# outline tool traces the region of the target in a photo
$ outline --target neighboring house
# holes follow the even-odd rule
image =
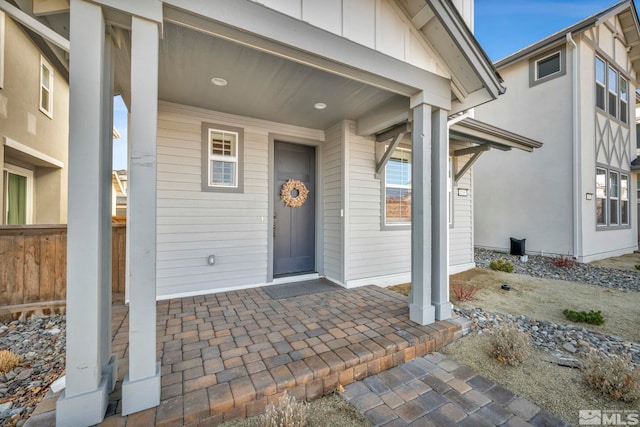
[[[101,173],[111,162],[111,88],[121,94],[130,111],[127,224],[129,251],[129,368],[122,385],[122,413],[129,414],[160,403],[160,372],[156,357],[156,299],[191,296],[324,276],[346,287],[412,281],[409,311],[412,321],[425,325],[452,316],[448,292],[449,263],[457,270],[473,267],[472,184],[469,167],[489,148],[532,150],[542,144],[472,119],[469,110],[504,93],[499,77],[464,21],[472,22],[473,1],[460,1],[438,0],[399,2],[384,0],[339,1],[153,0],[142,2],[72,0],[70,11],[45,10],[57,4],[42,0],[32,0],[41,20],[24,19],[44,34],[52,26],[71,41],[57,40],[61,46],[72,46],[70,68],[70,171],[67,300],[67,351],[66,390],[57,403],[57,424],[95,424],[103,418],[107,394],[115,385],[117,362],[110,352],[110,203],[112,176]],[[0,7],[20,13],[0,1]]]
[[[0,10],[0,163],[2,170],[0,181],[3,196],[0,200],[1,216],[0,224],[58,224],[67,222],[67,158],[69,121],[68,110],[69,88],[67,78],[67,70],[63,67],[52,49],[37,35],[22,26]]]
[[[119,221],[126,217],[127,195],[127,170],[114,170],[112,173],[112,194],[111,198],[112,202],[112,217],[117,217]]]
[[[498,100],[475,109],[477,118],[544,142],[544,147],[531,155],[492,153],[486,155],[475,170],[475,242],[477,246],[503,250],[509,247],[509,238],[526,239],[526,252],[569,255],[585,262],[632,252],[638,248],[636,182],[631,173],[631,163],[636,157],[635,95],[637,74],[640,69],[640,30],[633,1],[622,1],[607,9],[554,34],[495,63],[509,91]]]

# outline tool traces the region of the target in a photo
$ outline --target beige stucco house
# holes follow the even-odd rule
[[[346,287],[412,281],[409,311],[411,320],[424,325],[452,316],[448,290],[448,272],[473,267],[472,179],[469,171],[481,152],[491,149],[533,152],[541,143],[472,119],[471,108],[499,97],[505,91],[498,74],[472,35],[473,0],[400,0],[262,0],[150,0],[131,2],[108,0],[57,2],[32,0],[32,7],[39,10],[37,21],[26,15],[24,22],[70,53],[69,221],[68,236],[66,389],[57,404],[57,425],[86,425],[100,423],[105,412],[108,394],[115,386],[117,361],[111,353],[111,158],[113,93],[121,94],[130,112],[127,203],[128,247],[129,353],[127,373],[122,386],[122,414],[130,414],[160,403],[160,371],[156,351],[156,300],[196,295],[324,277]],[[0,1],[0,7],[19,17],[25,12]]]
[[[531,253],[571,255],[584,262],[632,252],[638,248],[637,180],[632,174],[631,163],[636,157],[635,95],[637,74],[640,70],[640,29],[633,1],[623,1],[494,63],[509,90],[497,100],[476,109],[476,118],[544,142],[545,146],[531,155],[524,156],[516,152],[506,155],[496,152],[486,154],[475,170],[475,241],[478,246],[497,249],[508,249],[510,237],[526,240],[526,250]]]
[[[67,155],[69,121],[68,108],[69,90],[67,70],[57,56],[62,53],[51,47],[39,36],[17,22],[0,10],[0,164],[2,168],[0,183],[2,194],[0,201],[1,224],[58,224],[67,222]]]

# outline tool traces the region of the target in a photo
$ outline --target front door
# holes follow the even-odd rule
[[[274,157],[275,165],[275,174],[273,234],[274,262],[273,277],[315,272],[315,147],[280,142],[276,141]],[[308,189],[305,199],[298,189]],[[283,188],[294,187],[289,191],[283,192]]]

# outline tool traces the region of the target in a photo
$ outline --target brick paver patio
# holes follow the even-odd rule
[[[157,302],[157,332],[158,358],[162,361],[161,404],[157,407],[125,417],[121,417],[120,384],[127,365],[128,347],[128,309],[121,302],[113,304],[113,350],[120,358],[119,383],[111,397],[107,417],[101,426],[195,425],[204,426],[215,425],[226,419],[256,415],[263,412],[267,404],[278,399],[287,391],[297,398],[311,400],[332,392],[338,388],[379,373],[438,349],[462,334],[460,321],[440,321],[428,326],[420,326],[408,320],[407,297],[374,285],[350,290],[343,289],[324,293],[279,300],[273,300],[260,288]],[[28,426],[52,425],[55,394],[50,394],[29,419]]]

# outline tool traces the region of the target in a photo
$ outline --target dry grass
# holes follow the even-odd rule
[[[4,374],[11,371],[21,363],[23,358],[8,350],[2,350],[0,353],[0,374]]]
[[[305,403],[296,401],[295,397],[285,394],[279,401],[278,406],[271,404],[267,406],[265,414],[259,418],[258,424],[262,427],[303,427],[307,425],[307,409]]]
[[[560,255],[552,258],[551,261],[556,267],[563,268],[574,268],[577,266],[577,262],[575,258],[568,256]]]
[[[493,336],[493,346],[492,355],[500,362],[513,366],[519,366],[528,358],[532,350],[532,345],[529,335],[522,332],[518,329],[516,325],[511,322],[506,322],[496,329]]]
[[[631,357],[627,355],[611,355],[604,357],[593,351],[587,356],[583,371],[583,375],[586,382],[589,386],[606,396],[626,402],[632,402],[640,399],[640,367],[634,367],[631,362]]]

